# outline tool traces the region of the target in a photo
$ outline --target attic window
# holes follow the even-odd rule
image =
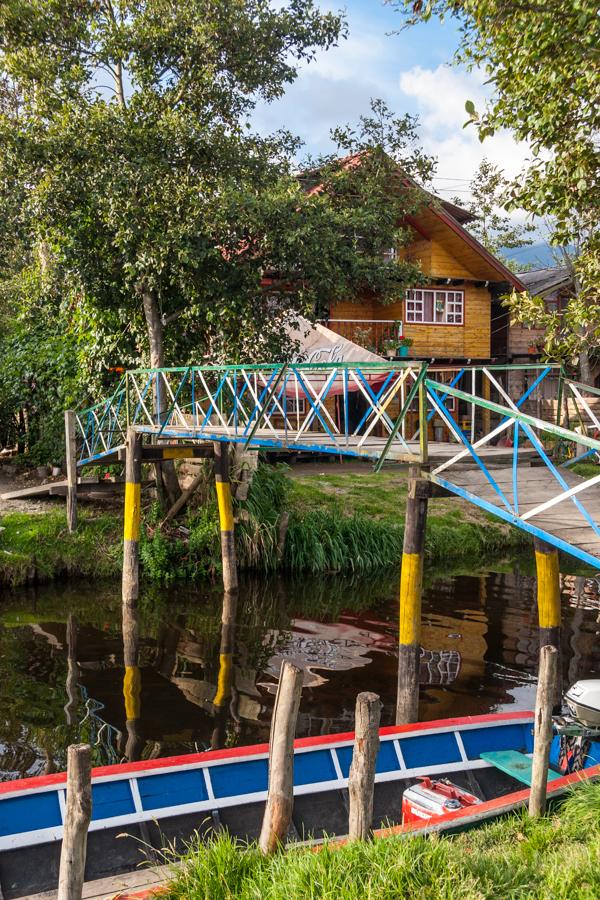
[[[464,297],[464,292],[451,290],[438,290],[412,289],[406,291],[405,308],[405,322],[414,323],[444,325],[463,325]]]

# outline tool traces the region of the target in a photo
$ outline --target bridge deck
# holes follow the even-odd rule
[[[566,551],[579,550],[578,557],[592,565],[597,564],[600,559],[600,537],[574,503],[573,498],[569,497],[526,520],[529,524],[553,536],[557,541],[564,542]],[[555,498],[560,488],[556,479],[545,466],[519,467],[518,476],[518,514],[522,516],[542,504]],[[484,502],[497,507],[502,505],[498,494],[480,469],[465,469],[461,471],[453,469],[452,485]],[[578,494],[576,498],[589,514],[595,524],[600,522],[600,487],[593,486]],[[491,474],[511,505],[515,503],[512,468],[508,466],[492,470]],[[564,468],[559,471],[570,489],[586,481]],[[586,561],[584,555],[592,557]]]
[[[294,452],[299,451],[366,458],[375,461],[379,460],[388,438],[370,436],[363,442],[362,436],[335,436],[336,444],[331,439],[326,444],[322,433],[307,431],[300,435],[292,429],[258,429],[253,435],[249,445],[250,449],[277,450]],[[234,430],[213,425],[203,429],[164,428],[159,434],[163,442],[172,439],[201,441],[224,440],[244,444],[245,438],[241,432],[236,438]],[[406,462],[421,462],[419,440],[406,440],[406,447],[396,440],[391,446],[386,457],[387,461]],[[436,463],[453,458],[462,447],[458,442],[444,442],[428,441],[428,461]],[[514,454],[511,448],[488,446],[479,450],[479,455],[491,465],[508,463]],[[519,448],[519,459],[523,462],[536,454],[531,448]],[[136,430],[146,434],[158,434],[159,428],[144,426]]]

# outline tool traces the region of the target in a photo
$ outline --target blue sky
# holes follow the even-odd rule
[[[501,134],[480,144],[473,128],[462,129],[466,116],[464,105],[469,98],[481,107],[487,92],[482,73],[465,71],[450,65],[458,43],[458,33],[454,23],[434,21],[394,34],[401,26],[401,16],[379,0],[350,0],[344,5],[349,29],[348,38],[326,53],[319,53],[315,61],[302,67],[298,78],[282,99],[267,106],[261,105],[256,113],[255,124],[262,132],[284,127],[301,136],[309,152],[330,151],[329,130],[335,125],[355,122],[360,114],[368,112],[370,97],[382,97],[396,114],[408,112],[420,116],[422,146],[439,159],[435,188],[440,195],[449,198],[455,194],[468,198],[468,182],[484,155],[512,176],[518,172],[527,156],[526,147],[516,144],[509,134]],[[321,2],[321,8],[340,10],[336,2]]]

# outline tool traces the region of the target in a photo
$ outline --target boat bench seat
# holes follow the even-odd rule
[[[487,762],[526,785],[531,786],[532,771],[533,759],[525,754],[514,750],[504,750],[500,751],[481,752],[480,757]],[[548,781],[552,781],[562,776],[560,774],[549,769],[548,772]]]

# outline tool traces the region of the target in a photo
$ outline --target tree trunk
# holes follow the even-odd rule
[[[579,358],[580,376],[581,382],[585,384],[593,384],[593,382],[589,357],[589,352],[587,348],[581,350]]]
[[[147,327],[150,351],[150,366],[154,369],[164,368],[164,346],[163,342],[164,330],[156,296],[153,291],[143,290],[142,294],[143,306]],[[154,463],[158,499],[166,510],[173,506],[178,499],[181,492],[173,460]],[[154,409],[158,422],[167,411],[166,396],[166,391],[160,391],[160,399],[154,390]]]

